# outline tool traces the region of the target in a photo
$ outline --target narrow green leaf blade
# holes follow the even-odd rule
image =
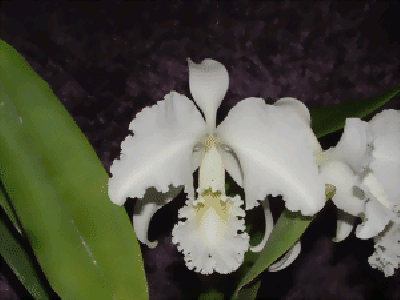
[[[380,95],[364,99],[360,101],[351,101],[338,105],[329,105],[316,109],[310,109],[311,119],[311,125],[314,132],[318,138],[338,130],[344,128],[346,118],[362,118],[372,113],[388,101],[399,95],[400,91],[400,86],[393,89]]]
[[[0,254],[24,286],[35,299],[49,299],[48,295],[40,281],[34,268],[24,248],[20,244],[14,235],[1,218],[0,219]],[[5,200],[4,194],[0,191],[0,199]]]
[[[8,217],[12,222],[14,226],[17,230],[20,234],[21,233],[21,229],[18,220],[18,218],[12,208],[10,204],[7,200],[3,192],[0,189],[0,204],[6,213]],[[1,180],[0,183],[1,185]]]
[[[84,239],[74,225],[69,209],[65,205],[53,185],[48,174],[41,163],[41,156],[32,150],[29,137],[26,133],[16,110],[5,90],[4,85],[0,83],[0,178],[22,224],[23,229],[42,268],[54,290],[64,299],[77,299],[91,297],[98,299],[105,296],[110,298],[112,294],[99,268],[94,263],[83,244]]]
[[[199,300],[223,300],[224,298],[224,294],[221,292],[219,292],[215,289],[210,289],[210,290],[201,294],[200,295],[198,299]]]
[[[256,299],[259,287],[261,286],[261,277],[253,282],[249,282],[251,283],[247,286],[243,287],[239,295],[238,296],[238,300],[249,300]]]
[[[312,217],[304,217],[298,214],[292,213],[287,210],[285,210],[275,226],[266,245],[260,254],[256,262],[241,280],[235,292],[233,299],[242,299],[243,297],[239,293],[244,286],[249,283],[265,270],[294,244],[304,232],[305,230],[312,220]]]
[[[124,208],[113,204],[110,200],[107,192],[108,176],[91,145],[67,111],[51,90],[46,82],[37,75],[19,53],[3,41],[0,41],[0,77],[7,89],[26,127],[27,133],[32,136],[29,145],[41,155],[42,161],[63,201],[70,211],[76,226],[90,248],[94,258],[101,267],[108,284],[113,291],[113,297],[126,299],[134,297],[140,299],[148,299],[148,287],[145,275],[143,262],[139,244]]]
[[[243,273],[246,274],[241,278],[240,282],[235,291],[232,299],[244,299],[242,292],[247,293],[250,291],[242,291],[242,288],[254,280],[262,280],[256,276],[258,276],[295,244],[313,220],[319,217],[323,213],[323,209],[317,214],[311,217],[303,216],[298,212],[292,212],[286,209],[282,213],[274,227],[264,248],[260,253],[255,263]],[[332,196],[333,192],[329,192],[326,197],[327,201]]]

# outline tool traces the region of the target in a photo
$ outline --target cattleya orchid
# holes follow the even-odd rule
[[[338,208],[338,227],[336,241],[341,241],[349,235],[353,228],[356,217],[363,217],[363,222],[356,228],[356,236],[361,239],[366,239],[374,237],[376,251],[369,261],[372,267],[380,269],[387,276],[393,275],[394,269],[399,267],[400,261],[400,219],[399,215],[400,209],[400,187],[399,183],[400,173],[400,111],[389,109],[377,114],[369,123],[357,118],[346,118],[344,132],[337,146],[329,149],[323,153],[319,161],[322,179],[336,187],[336,192],[332,200]]]
[[[282,195],[288,209],[295,211],[300,210],[303,215],[314,215],[325,205],[325,186],[319,174],[316,156],[322,150],[310,126],[310,113],[303,103],[293,98],[282,98],[268,106],[262,98],[246,98],[233,107],[223,122],[217,127],[215,114],[228,89],[229,75],[223,64],[208,58],[198,65],[189,60],[189,88],[195,102],[204,114],[204,118],[193,102],[186,97],[173,91],[165,96],[164,100],[151,107],[144,108],[129,125],[129,129],[134,132],[134,136],[128,136],[121,144],[121,160],[115,160],[110,169],[112,176],[109,181],[109,197],[114,204],[123,205],[127,197],[139,198],[134,210],[133,223],[138,239],[153,249],[158,243],[148,241],[148,230],[150,219],[159,208],[168,203],[184,188],[187,195],[185,206],[178,211],[179,221],[172,230],[173,242],[184,255],[187,267],[203,274],[216,272],[225,274],[236,270],[243,262],[245,252],[249,249],[249,236],[245,231],[245,211],[262,204],[266,222],[264,238],[259,245],[250,248],[254,252],[261,251],[273,228],[273,220],[266,195]],[[239,196],[228,197],[225,193],[225,170],[245,190],[245,209],[240,207],[244,202]],[[274,271],[285,267],[293,261],[300,251],[299,241],[279,264],[269,270]],[[192,174],[199,168],[199,183],[195,194]]]

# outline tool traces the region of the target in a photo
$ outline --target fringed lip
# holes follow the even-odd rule
[[[199,203],[190,198],[186,203],[179,211],[178,217],[181,219],[172,231],[173,243],[177,245],[179,251],[183,252],[186,265],[190,269],[203,274],[210,274],[214,272],[225,274],[235,271],[244,262],[244,255],[247,251],[249,247],[249,238],[248,234],[244,232],[245,228],[245,211],[239,207],[244,203],[240,196],[232,197],[226,197],[225,202],[219,197],[221,196],[205,199]]]

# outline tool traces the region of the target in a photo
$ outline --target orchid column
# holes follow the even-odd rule
[[[178,249],[184,253],[186,263],[189,269],[193,269],[194,267],[204,274],[211,274],[215,271],[224,274],[229,273],[237,269],[243,262],[245,253],[248,249],[249,245],[249,237],[247,233],[243,232],[245,228],[245,211],[239,207],[245,202],[239,196],[233,197],[227,197],[225,194],[225,170],[223,166],[222,159],[215,146],[213,136],[212,135],[206,143],[205,154],[200,167],[198,195],[197,202],[192,199],[187,200],[186,204],[179,212],[179,218],[187,218],[187,221],[178,223],[174,228],[172,232],[174,244],[178,244]],[[242,217],[241,221],[237,217]]]

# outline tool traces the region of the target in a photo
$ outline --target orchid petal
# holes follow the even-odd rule
[[[280,260],[271,265],[268,269],[269,272],[276,272],[286,268],[287,267],[297,258],[301,251],[301,243],[299,239],[288,251]]]
[[[391,201],[389,199],[382,185],[377,179],[374,173],[370,172],[366,174],[362,180],[361,184],[359,185],[361,189],[363,189],[364,193],[368,195],[368,198],[371,198],[371,200],[378,201],[388,209],[391,209],[392,207]]]
[[[268,195],[261,203],[264,210],[265,220],[265,233],[263,238],[261,242],[256,246],[250,247],[250,250],[255,253],[260,253],[265,246],[265,245],[272,231],[274,226],[273,217],[270,208]]]
[[[204,155],[204,150],[199,150],[201,151],[197,151],[193,152],[192,157],[192,167],[191,169],[193,174],[200,166],[202,161],[202,159]]]
[[[400,267],[400,223],[391,222],[389,226],[378,236],[374,238],[375,246],[374,244],[375,251],[373,255],[369,257],[368,261],[372,268],[378,269],[384,273],[386,277],[394,275],[394,270]]]
[[[292,97],[285,97],[277,100],[274,104],[274,106],[281,106],[290,107],[290,108],[295,110],[299,116],[301,116],[307,124],[308,125],[310,126],[310,121],[311,121],[310,117],[310,113],[308,109],[304,103]]]
[[[159,192],[153,187],[148,188],[145,193],[143,199],[138,199],[134,207],[133,219],[133,224],[134,230],[139,241],[146,245],[150,248],[155,248],[158,243],[157,241],[151,242],[148,239],[148,230],[151,218],[160,208],[171,201],[180,193],[184,186],[173,187],[171,184],[169,187],[169,191],[166,193]]]
[[[356,217],[340,209],[337,209],[338,220],[337,225],[337,231],[336,236],[333,240],[334,242],[338,242],[342,241],[347,238],[352,231],[355,223]]]
[[[185,185],[193,194],[193,178],[192,172],[193,166],[192,157],[194,144],[205,134],[205,123],[195,105],[186,97],[174,92],[172,92],[165,96],[165,100],[159,102],[151,108],[144,108],[130,124],[129,129],[134,132],[134,136],[128,136],[121,144],[121,160],[115,160],[110,169],[112,176],[109,181],[109,196],[112,202],[118,205],[123,205],[127,197],[135,197],[142,198],[147,187],[153,186],[163,192],[167,192],[169,184],[176,186]]]
[[[243,186],[243,181],[242,174],[240,166],[240,163],[233,153],[229,152],[228,151],[219,149],[219,152],[221,156],[223,164],[225,168],[225,169],[235,182],[241,187]]]
[[[400,111],[394,110],[384,110],[370,121],[370,127],[374,137],[372,154],[373,159],[369,166],[374,175],[383,187],[388,198],[392,205],[400,205],[400,186],[399,182],[400,174]]]
[[[234,271],[244,262],[244,253],[248,250],[249,244],[249,238],[248,234],[244,232],[245,228],[245,220],[244,222],[245,211],[239,207],[244,204],[239,195],[235,197],[226,197],[226,203],[222,209],[226,219],[220,218],[221,211],[218,207],[221,200],[213,199],[217,200],[206,207],[199,207],[199,201],[193,201],[193,197],[186,201],[185,206],[179,210],[178,216],[181,220],[185,217],[186,221],[179,221],[172,231],[172,242],[177,245],[178,250],[183,252],[186,265],[190,269],[203,274],[210,274],[215,271],[222,274],[226,274]],[[242,220],[237,218],[242,216]]]
[[[321,177],[324,181],[324,183],[334,185],[336,188],[336,192],[332,199],[332,200],[337,207],[354,216],[358,216],[359,214],[363,212],[364,206],[364,201],[362,201],[362,195],[357,193],[358,176],[354,174],[351,168],[345,163],[338,161],[331,161],[322,166],[320,173]]]
[[[290,108],[291,105],[266,105],[262,98],[248,98],[241,101],[231,109],[227,117],[217,128],[217,133],[223,143],[229,145],[238,156],[244,175],[244,187],[246,198],[246,210],[256,207],[258,199],[264,199],[266,194],[284,194],[287,208],[293,211],[301,210],[303,215],[313,215],[323,207],[325,202],[325,187],[318,173],[318,168],[314,154],[317,150],[317,140],[311,129],[305,122],[303,117],[298,115],[295,109]]]
[[[189,71],[189,88],[194,100],[203,112],[206,120],[208,131],[211,132],[216,128],[216,118],[217,110],[221,103],[227,91],[229,84],[229,75],[225,67],[219,62],[209,59],[205,59],[199,64],[195,64],[192,60],[188,59]]]
[[[384,230],[385,227],[389,222],[391,220],[392,214],[388,209],[379,202],[372,200],[367,200],[365,203],[365,219],[363,223],[357,226],[356,232],[356,236],[361,239],[368,239],[377,235]]]
[[[344,131],[339,142],[336,147],[332,147],[326,151],[325,150],[325,155],[331,160],[335,160],[342,161],[346,163],[352,168],[354,172],[359,173],[365,165],[369,163],[368,159],[369,157],[368,147],[367,147],[369,139],[368,128],[368,123],[361,120],[357,118],[347,118],[345,124]]]

